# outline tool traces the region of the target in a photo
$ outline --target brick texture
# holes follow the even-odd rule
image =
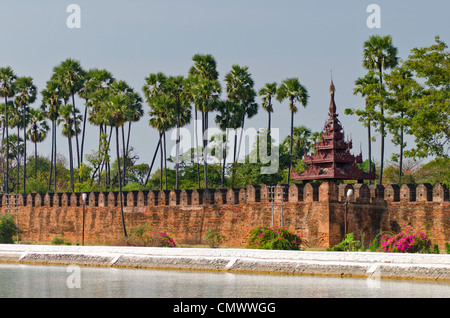
[[[125,221],[128,231],[133,227],[148,222],[166,232],[172,233],[176,242],[192,244],[205,243],[203,238],[209,227],[226,236],[224,246],[245,247],[248,230],[256,225],[281,226],[289,229],[308,241],[309,247],[329,247],[338,243],[344,238],[345,224],[345,213],[347,209],[347,233],[354,233],[357,239],[363,237],[366,245],[381,231],[399,232],[405,230],[419,230],[429,232],[440,246],[450,241],[450,206],[448,189],[438,183],[433,188],[429,185],[407,186],[368,187],[363,184],[337,184],[327,182],[320,184],[311,183],[288,186],[277,185],[272,196],[269,186],[249,186],[245,189],[170,191],[135,191],[123,193]],[[4,194],[1,199],[1,213],[5,214],[18,212],[19,226],[22,231],[21,240],[31,242],[47,242],[58,236],[74,244],[82,241],[84,212],[84,244],[113,244],[123,237],[119,198],[117,192],[101,193],[88,193],[85,206],[80,193],[30,194],[23,200],[22,196],[8,198]],[[350,187],[354,190],[354,195],[346,199],[345,194]]]

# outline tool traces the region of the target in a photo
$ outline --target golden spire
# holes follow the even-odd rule
[[[332,74],[332,70],[330,70],[331,75],[331,79],[330,92],[332,94],[334,94],[336,90],[335,91],[335,87],[333,81]]]

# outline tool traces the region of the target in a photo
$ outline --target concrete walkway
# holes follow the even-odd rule
[[[283,251],[272,250],[237,249],[181,248],[131,247],[96,246],[75,246],[0,244],[0,262],[7,263],[95,266],[160,269],[231,271],[238,272],[291,274],[304,275],[323,275],[361,277],[434,280],[450,282],[450,254],[410,254],[388,253],[352,252]]]

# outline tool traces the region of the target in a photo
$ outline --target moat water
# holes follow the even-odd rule
[[[5,264],[0,264],[0,298],[137,298],[273,298],[359,298],[411,298],[450,297],[450,283],[429,281],[397,280],[329,277],[246,274],[215,272],[106,268],[69,266],[52,266]]]

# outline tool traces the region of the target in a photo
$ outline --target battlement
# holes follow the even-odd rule
[[[368,186],[364,184],[338,184],[325,182],[321,184],[317,183],[293,184],[289,186],[283,184],[273,185],[250,185],[243,189],[218,189],[172,190],[124,191],[122,200],[125,207],[160,206],[188,206],[211,205],[231,205],[262,202],[282,202],[290,203],[322,201],[345,202],[374,203],[386,201],[391,202],[444,202],[449,201],[449,191],[446,186],[438,183],[434,187],[430,184],[421,184],[417,185],[405,184],[401,186],[395,184],[386,186],[374,185]],[[86,202],[83,202],[82,193],[47,193],[43,194],[35,193],[28,194],[24,200],[23,195],[10,195],[9,202],[6,195],[1,195],[1,207],[25,206],[34,207],[80,207],[85,205],[91,207],[114,207],[120,205],[119,192],[91,192],[87,194]],[[346,199],[346,194],[349,189],[353,189],[353,195]]]

